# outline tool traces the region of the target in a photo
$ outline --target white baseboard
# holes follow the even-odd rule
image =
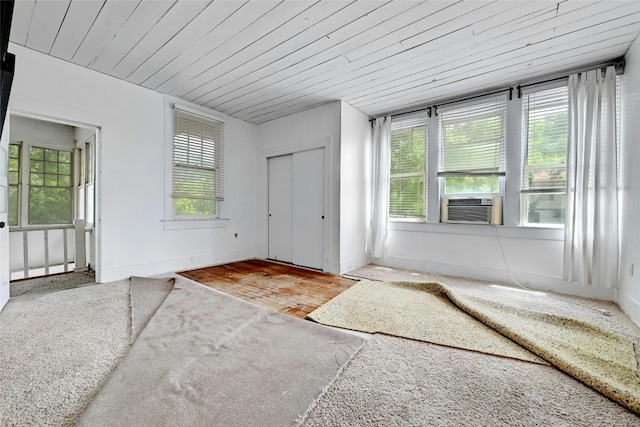
[[[480,280],[493,281],[504,283],[512,283],[508,270],[492,268],[434,262],[418,259],[398,257],[373,258],[371,262],[384,266],[408,269],[471,278]],[[552,291],[586,297],[614,301],[616,297],[616,290],[575,284],[566,282],[558,277],[544,276],[529,272],[511,271],[512,277],[524,286],[537,290]]]
[[[640,302],[639,302],[629,295],[625,293],[620,290],[618,290],[617,302],[620,307],[627,315],[634,322],[640,327]]]
[[[97,280],[102,283],[110,282],[124,279],[133,276],[153,277],[181,271],[203,268],[209,266],[223,264],[242,260],[251,259],[256,257],[256,252],[254,248],[242,250],[229,252],[179,258],[143,264],[115,265],[103,263],[101,270],[101,277],[97,277]]]
[[[340,262],[339,273],[341,275],[349,272],[356,269],[364,266],[370,263],[370,259],[366,254],[359,257],[349,260]]]

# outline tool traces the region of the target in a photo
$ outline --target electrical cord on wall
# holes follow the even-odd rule
[[[529,288],[521,284],[521,283],[514,279],[511,271],[509,267],[501,241],[497,225],[493,224],[494,226],[498,243],[500,249],[504,264],[508,273],[510,281],[517,285],[525,290],[532,292],[540,292]],[[566,299],[544,292],[543,294],[552,298],[568,303],[580,306],[589,309],[593,310],[602,314],[606,316],[612,316],[610,311],[590,306]]]

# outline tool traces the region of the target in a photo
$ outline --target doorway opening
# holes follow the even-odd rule
[[[95,282],[96,250],[97,246],[96,233],[96,145],[98,128],[70,125],[11,113],[9,119],[8,182],[9,257],[11,280],[10,290],[13,296],[54,284],[64,290],[72,283],[83,284]]]

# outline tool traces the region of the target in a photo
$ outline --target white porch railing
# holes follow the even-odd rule
[[[10,228],[9,232],[10,238],[10,254],[11,280],[26,278],[79,270],[86,268],[85,241],[85,233],[91,233],[91,229],[85,230],[83,220],[81,224],[71,225],[42,226],[18,228]]]

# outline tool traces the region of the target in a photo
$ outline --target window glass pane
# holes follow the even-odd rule
[[[9,171],[19,171],[19,159],[17,158],[9,158]]]
[[[389,200],[389,217],[394,218],[424,218],[426,209],[426,159],[427,117],[422,114],[393,118],[390,143],[390,177]]]
[[[58,172],[58,164],[54,162],[46,162],[45,165],[45,173],[50,174],[57,174]]]
[[[8,191],[8,209],[9,207],[8,216],[8,222],[10,226],[18,226],[18,210],[19,202],[18,204],[19,197],[18,199],[19,192],[17,186],[10,185]]]
[[[465,194],[496,194],[500,192],[500,177],[505,170],[506,100],[500,99],[494,101],[448,109],[439,113],[440,127],[440,155],[438,176],[445,178],[443,191],[446,195]]]
[[[174,214],[178,216],[212,216],[216,215],[216,202],[223,199],[223,163],[222,159],[223,123],[191,114],[178,109],[173,109],[173,145],[172,196],[174,200]]]
[[[32,172],[36,172],[40,173],[44,172],[45,167],[45,163],[41,161],[31,160],[30,165],[30,171]]]
[[[29,157],[33,160],[44,160],[44,149],[35,147],[32,147],[30,151],[31,151],[31,156]]]
[[[19,182],[19,173],[17,172],[9,172],[8,178],[9,180],[9,184],[12,185],[17,185]]]
[[[86,188],[86,220],[87,224],[94,224],[94,184],[88,184]]]
[[[565,217],[566,193],[526,193],[522,195],[522,206],[526,213],[525,224],[564,224]]]
[[[29,224],[70,224],[72,219],[71,212],[71,188],[43,187],[30,187],[29,210]]]
[[[10,144],[9,151],[9,158],[19,158],[20,148],[20,146],[16,144]]]
[[[391,159],[390,163],[391,171],[389,209],[389,213],[391,217],[424,216],[425,200],[424,196],[425,190],[426,140],[426,127],[419,128],[399,129],[391,132]]]
[[[58,165],[58,173],[61,175],[66,175],[70,176],[71,174],[71,166],[70,164],[66,164],[62,163]]]
[[[72,220],[71,179],[71,163],[72,153],[68,151],[32,147],[31,151],[29,201],[28,219],[30,224],[69,224]]]
[[[56,150],[50,149],[46,149],[45,152],[45,159],[46,161],[57,162],[58,160],[58,151]]]
[[[44,185],[44,174],[32,173],[30,175],[30,179],[31,185],[37,186],[41,186]]]
[[[57,175],[46,174],[45,177],[45,186],[57,186],[58,184]]]
[[[465,176],[467,177],[448,177],[444,178],[444,191],[446,195],[455,194],[495,194],[499,193],[499,179],[497,176],[483,177]]]
[[[71,152],[61,151],[59,153],[59,160],[57,160],[61,163],[65,163],[70,164],[71,162]]]
[[[523,224],[564,224],[566,177],[566,165],[568,138],[568,93],[567,86],[557,88],[526,94],[523,98],[523,162],[522,191],[523,195],[521,207]]]
[[[425,203],[424,197],[425,193],[425,185],[424,176],[420,177],[396,178],[390,178],[390,189],[389,216],[393,218],[412,217],[424,217],[425,213],[424,209]]]
[[[180,216],[201,215],[215,215],[215,204],[213,200],[182,198],[175,198],[175,214]]]

